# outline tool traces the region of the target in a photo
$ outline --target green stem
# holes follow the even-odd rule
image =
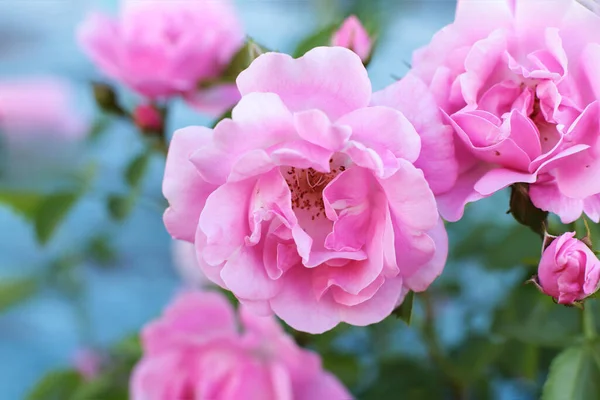
[[[593,340],[597,335],[594,318],[593,312],[593,308],[592,306],[594,302],[593,300],[588,300],[585,305],[583,312],[583,329],[585,338],[589,340]]]
[[[428,349],[429,357],[446,376],[448,382],[456,399],[461,400],[467,398],[468,391],[465,385],[455,373],[455,369],[446,356],[438,339],[435,330],[433,303],[430,293],[424,292],[419,296],[423,299],[425,311],[425,318],[423,326],[423,337]]]

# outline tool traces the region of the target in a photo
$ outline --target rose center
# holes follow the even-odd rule
[[[292,207],[296,212],[301,211],[309,214],[311,219],[314,220],[325,215],[325,211],[323,197],[323,191],[330,182],[341,172],[345,170],[345,166],[341,165],[334,166],[334,158],[330,159],[330,172],[321,172],[311,168],[304,169],[293,167],[287,167],[287,170],[282,171],[291,193],[291,199]]]

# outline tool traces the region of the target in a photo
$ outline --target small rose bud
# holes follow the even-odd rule
[[[75,368],[85,380],[89,381],[95,379],[100,373],[101,365],[103,361],[102,355],[95,350],[88,348],[83,348],[78,350],[75,356],[73,361]]]
[[[538,277],[539,285],[544,293],[554,298],[561,304],[572,304],[589,296],[597,291],[600,283],[600,261],[588,246],[574,237],[576,232],[567,232],[553,240],[543,252],[538,269]]]
[[[152,105],[148,104],[141,104],[136,107],[133,114],[134,123],[144,132],[158,132],[162,131],[163,127],[163,118],[160,112],[157,108]]]
[[[331,44],[334,46],[339,46],[347,48],[355,52],[361,59],[363,63],[367,62],[370,57],[373,45],[372,41],[368,33],[360,21],[356,16],[352,15],[345,20],[337,31],[332,35]]]

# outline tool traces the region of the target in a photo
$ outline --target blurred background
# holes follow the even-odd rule
[[[102,354],[135,334],[147,322],[158,315],[182,284],[172,257],[173,244],[161,221],[166,202],[160,193],[164,160],[159,154],[146,155],[140,135],[130,123],[101,115],[94,102],[90,82],[103,78],[75,44],[75,29],[89,11],[97,9],[116,14],[118,0],[1,0],[0,5],[0,106],[3,91],[21,80],[56,78],[73,92],[68,101],[73,118],[65,129],[84,137],[77,141],[50,133],[20,137],[0,136],[0,290],[0,399],[24,399],[33,386],[50,371],[73,367],[90,351]],[[415,297],[415,309],[410,327],[394,316],[375,326],[362,329],[343,326],[321,337],[297,336],[298,341],[321,352],[325,363],[359,398],[374,399],[532,399],[537,398],[553,354],[580,329],[577,311],[553,306],[550,300],[536,295],[534,287],[523,287],[522,282],[534,273],[540,240],[503,213],[508,209],[508,194],[502,193],[470,207],[464,220],[450,227],[451,259],[444,274],[426,295]],[[455,4],[452,0],[238,0],[236,4],[248,35],[267,48],[290,53],[307,35],[354,12],[368,24],[378,26],[378,44],[368,69],[375,90],[383,88],[407,72],[413,50],[429,42],[434,33],[453,19]],[[192,124],[212,124],[210,118],[190,110],[183,102],[174,104],[167,122],[167,132]],[[34,85],[31,107],[32,112],[44,112],[44,105],[36,94]],[[139,102],[129,91],[121,92],[125,104]]]

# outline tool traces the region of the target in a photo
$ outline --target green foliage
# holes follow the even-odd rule
[[[514,218],[520,223],[530,228],[534,232],[541,236],[543,236],[547,223],[548,213],[547,211],[543,211],[534,206],[528,194],[529,188],[527,184],[517,183],[511,186],[510,211]]]
[[[131,188],[136,188],[139,186],[142,179],[148,167],[151,155],[151,153],[147,151],[143,151],[130,162],[126,169],[125,174],[125,179],[128,184]]]
[[[293,57],[296,58],[303,56],[306,52],[316,47],[322,46],[326,46],[330,45],[332,36],[341,24],[341,20],[332,24],[328,25],[312,34],[307,37],[299,43],[293,53]]]
[[[44,198],[39,206],[34,219],[34,223],[37,240],[40,244],[45,244],[49,241],[56,229],[76,203],[83,193],[79,192],[65,192],[50,195]]]
[[[530,263],[534,259],[536,266],[541,254],[541,240],[535,233],[521,225],[515,225],[505,228],[499,228],[493,224],[485,223],[477,225],[469,224],[471,230],[463,240],[451,247],[450,256],[452,260],[471,259],[478,260],[483,267],[491,269],[505,269]],[[456,230],[456,226],[450,228]]]
[[[441,399],[445,398],[445,393],[444,386],[440,384],[444,380],[435,369],[431,368],[416,360],[393,358],[395,359],[383,360],[379,365],[379,375],[377,380],[364,392],[357,397],[363,400],[401,399],[405,400],[420,400]]]
[[[251,63],[260,55],[268,51],[268,50],[250,38],[247,39],[243,47],[235,54],[230,63],[219,79],[215,82],[202,83],[203,86],[209,86],[215,83],[230,82],[234,82],[239,74],[243,71],[248,68]]]
[[[41,202],[43,201],[43,195],[38,193],[28,192],[21,192],[5,190],[0,191],[0,203],[11,208],[16,213],[28,220],[33,220]]]
[[[39,281],[34,277],[28,277],[24,278],[18,278],[12,279],[4,278],[0,280],[0,313],[17,304],[25,301],[34,296],[37,292],[39,285]]]
[[[455,349],[450,353],[448,358],[452,360],[453,366],[452,371],[453,379],[461,383],[466,386],[486,377],[488,373],[488,367],[494,363],[503,350],[503,346],[499,343],[491,340],[489,335],[471,335],[465,339],[462,345]]]
[[[83,382],[83,378],[74,370],[59,370],[50,372],[39,381],[26,398],[28,400],[66,400],[71,399]]]
[[[582,313],[579,309],[556,304],[549,296],[543,295],[532,285],[519,285],[511,294],[497,313],[493,325],[492,330],[503,337],[539,346],[554,347],[565,347],[581,336]]]
[[[116,262],[117,258],[116,250],[111,246],[110,239],[106,236],[95,236],[89,243],[86,250],[87,256],[93,261],[103,266],[110,266]]]
[[[133,210],[141,191],[141,186],[149,165],[152,154],[151,149],[146,149],[132,159],[127,166],[124,173],[124,179],[129,187],[129,192],[125,195],[109,195],[107,202],[107,206],[109,213],[114,220],[119,221],[124,221],[130,214]]]
[[[393,312],[394,315],[405,322],[408,325],[410,325],[412,316],[414,293],[413,291],[409,291],[403,301],[401,305],[396,308]]]
[[[555,358],[551,365],[549,374],[543,389],[542,400],[591,400],[600,398],[600,345],[597,341],[580,345],[572,346],[563,351],[559,356]]]

